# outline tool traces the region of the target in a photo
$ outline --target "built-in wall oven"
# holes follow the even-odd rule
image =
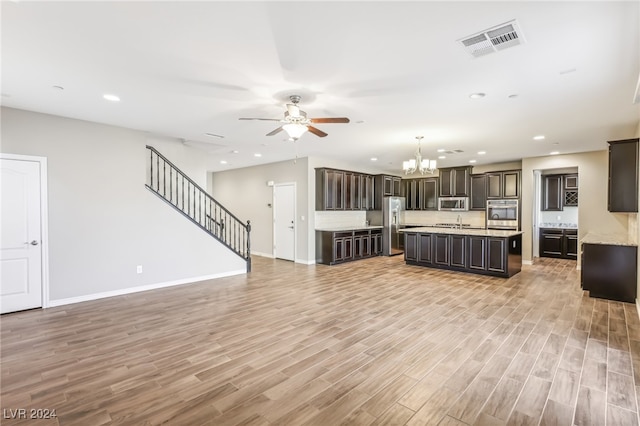
[[[488,200],[486,207],[486,219],[487,229],[518,230],[519,228],[519,221],[518,200],[514,199],[507,199],[503,200]]]

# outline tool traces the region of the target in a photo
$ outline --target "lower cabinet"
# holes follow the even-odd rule
[[[539,253],[541,257],[547,257],[571,259],[577,259],[578,243],[577,229],[547,228],[540,228],[539,239]]]
[[[382,230],[378,229],[364,230],[342,231],[338,232],[330,231],[316,231],[316,263],[331,265],[356,260],[373,256],[378,256],[382,254]]]
[[[625,302],[635,303],[637,295],[637,246],[616,245],[608,244],[590,244],[584,243],[582,248],[581,283],[583,290],[589,291],[590,296],[600,298]]]
[[[505,237],[413,232],[405,232],[405,262],[409,264],[505,277],[510,277],[521,270],[522,259],[521,234]]]

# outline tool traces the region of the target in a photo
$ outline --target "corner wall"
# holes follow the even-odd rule
[[[534,194],[533,170],[555,169],[569,167],[578,167],[579,180],[578,233],[578,239],[581,240],[588,232],[595,231],[602,233],[628,234],[628,215],[620,213],[610,213],[607,208],[608,162],[608,150],[574,154],[527,158],[522,160],[522,228],[524,232],[523,239],[523,260],[532,262],[532,254],[533,246],[532,237],[534,202],[533,198]],[[577,264],[580,265],[580,257]]]
[[[170,139],[153,139],[143,132],[78,120],[8,108],[1,108],[1,153],[48,157],[49,291],[51,304],[61,304],[118,294],[161,286],[242,273],[246,270],[245,262],[190,222],[145,187],[147,154],[146,145],[153,145],[203,187],[206,180],[206,165],[201,153]],[[136,274],[136,265],[143,265],[143,274]]]

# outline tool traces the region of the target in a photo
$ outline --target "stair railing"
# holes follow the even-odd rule
[[[170,161],[153,147],[147,145],[149,163],[146,187],[181,213],[192,222],[245,260],[247,265],[247,272],[251,272],[250,241],[251,226],[250,221],[243,223]]]

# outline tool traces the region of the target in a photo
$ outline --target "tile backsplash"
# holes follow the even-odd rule
[[[366,219],[366,211],[315,211],[315,229],[360,226],[364,226]]]
[[[425,224],[448,223],[456,223],[459,214],[463,224],[469,224],[472,226],[484,227],[486,225],[485,220],[485,211],[465,211],[461,212],[443,211],[405,211],[405,223],[410,224]]]

